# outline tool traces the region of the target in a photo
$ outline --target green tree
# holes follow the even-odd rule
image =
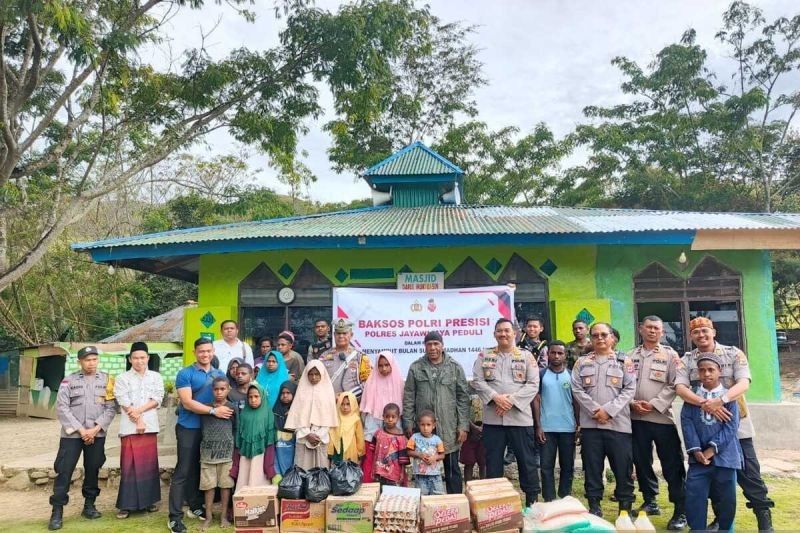
[[[800,326],[800,253],[787,251],[774,252],[772,258],[772,269],[776,317],[780,325],[787,330]]]
[[[472,91],[486,83],[477,56],[477,49],[467,41],[474,31],[474,27],[444,22],[430,14],[426,8],[413,16],[397,59],[392,61],[392,75],[368,80],[371,91],[368,99],[363,93],[350,90],[341,91],[334,95],[334,108],[340,116],[326,124],[325,128],[332,134],[334,143],[328,154],[337,171],[354,171],[359,173],[384,159],[399,149],[418,140],[438,138],[455,125],[458,118],[475,116],[478,112]],[[368,27],[385,22],[375,17],[356,17],[348,30],[363,41],[370,38]],[[378,58],[367,58],[371,63]],[[379,49],[379,43],[371,45]]]
[[[760,10],[743,2],[733,2],[723,17],[723,27],[716,37],[735,60],[733,72],[710,72],[707,63],[707,51],[697,44],[694,30],[686,31],[680,42],[663,48],[646,69],[621,56],[612,61],[626,77],[621,87],[629,102],[611,107],[588,106],[584,113],[592,122],[578,127],[574,139],[591,152],[587,164],[569,170],[568,177],[577,186],[572,198],[589,204],[663,209],[765,211],[796,206],[797,180],[786,175],[798,146],[792,130],[800,103],[800,93],[796,90],[800,65],[800,16],[778,18],[767,25]],[[718,81],[731,79],[728,85]]]
[[[467,203],[507,205],[516,204],[529,206],[551,204],[563,194],[566,187],[561,175],[559,163],[571,150],[570,140],[558,140],[545,124],[538,124],[531,133],[520,137],[518,128],[507,127],[492,132],[484,122],[471,121],[448,130],[440,141],[433,146],[436,151],[461,167],[466,176],[464,199]]]
[[[426,8],[416,8],[410,0],[360,0],[332,12],[308,6],[305,0],[281,0],[276,11],[284,17],[278,46],[265,50],[236,49],[223,59],[215,60],[201,48],[189,51],[176,70],[159,70],[147,63],[144,48],[158,45],[164,36],[164,9],[201,9],[203,0],[78,0],[5,0],[0,8],[0,212],[0,291],[6,288],[37,264],[66,227],[80,219],[92,208],[169,156],[218,129],[225,128],[240,142],[260,148],[271,160],[292,159],[306,120],[320,115],[319,84],[327,86],[334,98],[336,120],[365,127],[385,118],[386,102],[411,64],[428,64],[444,48],[435,44],[442,39],[457,50],[461,31],[438,21]],[[418,86],[426,102],[437,102],[439,97],[458,93],[445,80]],[[13,220],[28,220],[35,239],[17,239],[11,226]],[[449,112],[449,108],[426,106],[426,110]],[[240,10],[252,20],[252,12]]]

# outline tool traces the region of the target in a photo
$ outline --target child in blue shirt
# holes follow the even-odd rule
[[[731,531],[734,522],[736,506],[736,473],[744,464],[737,434],[739,423],[739,413],[736,401],[725,403],[724,407],[732,415],[729,422],[720,421],[712,415],[704,412],[701,407],[684,403],[681,412],[681,425],[689,463],[689,468],[685,484],[687,521],[692,531],[705,530],[707,526],[707,502],[712,485],[720,498],[717,513],[720,531]],[[699,354],[697,363],[700,385],[695,393],[702,398],[707,399],[721,397],[727,392],[720,382],[722,362],[717,355],[710,353]]]
[[[413,464],[413,471],[417,488],[421,489],[421,495],[444,495],[445,491],[441,473],[441,467],[444,456],[444,444],[440,437],[434,434],[436,419],[433,411],[423,410],[416,419],[419,432],[413,434],[407,444],[408,456],[414,459]]]

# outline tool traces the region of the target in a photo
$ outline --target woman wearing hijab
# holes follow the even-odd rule
[[[234,357],[229,361],[226,372],[226,376],[232,389],[236,388],[238,385],[236,376],[239,365],[245,361],[239,357]]]
[[[280,352],[273,350],[266,357],[262,367],[256,378],[256,380],[266,392],[269,406],[271,410],[277,402],[281,385],[286,381],[290,379],[290,375]]]
[[[297,393],[289,411],[284,428],[296,431],[295,465],[307,470],[316,467],[329,467],[327,449],[330,439],[329,430],[338,426],[338,419],[334,389],[327,371],[320,360],[312,360],[304,370],[297,387]]]
[[[240,454],[240,459],[236,487],[237,491],[244,486],[250,486],[269,485],[271,479],[275,476],[274,463],[275,426],[272,411],[268,404],[265,391],[259,383],[252,383],[248,389],[247,402],[239,417],[236,439],[236,445]]]
[[[365,383],[361,403],[361,408],[366,446],[366,453],[361,467],[364,473],[363,482],[373,482],[374,448],[373,437],[377,430],[383,427],[383,409],[388,404],[397,404],[402,412],[404,383],[400,368],[390,351],[380,351],[376,360],[376,371],[372,372]]]
[[[339,424],[337,428],[330,429],[330,442],[328,448],[328,453],[332,462],[336,463],[349,460],[358,464],[365,454],[364,439],[364,433],[357,400],[354,394],[348,391],[339,395],[337,401]]]
[[[293,402],[297,389],[297,384],[290,380],[287,380],[281,385],[278,400],[273,407],[273,413],[276,427],[275,462],[275,468],[278,475],[282,476],[294,463],[295,449],[296,445],[294,432],[285,428],[285,425],[289,410]]]

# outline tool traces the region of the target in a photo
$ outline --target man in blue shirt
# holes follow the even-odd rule
[[[214,356],[212,340],[201,338],[195,341],[194,346],[195,363],[183,369],[177,374],[175,384],[180,402],[176,427],[177,451],[177,461],[171,481],[169,496],[169,530],[173,533],[185,533],[187,529],[182,521],[184,499],[190,504],[186,516],[204,519],[203,497],[199,489],[200,467],[201,416],[214,416],[225,419],[230,418],[233,414],[233,410],[225,406],[213,408],[206,405],[213,402],[213,380],[217,377],[225,377],[225,373],[218,369],[213,368],[211,362]]]
[[[537,441],[541,444],[541,466],[542,494],[545,501],[551,501],[556,498],[555,483],[555,460],[558,453],[560,472],[558,497],[562,498],[571,494],[574,471],[574,462],[578,414],[578,403],[572,400],[571,377],[566,365],[566,347],[564,341],[554,340],[548,346],[548,368],[540,370],[540,389],[533,402]]]

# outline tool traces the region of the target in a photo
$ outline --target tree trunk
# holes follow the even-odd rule
[[[0,276],[6,272],[9,266],[8,259],[8,252],[7,248],[8,244],[7,235],[7,212],[2,212],[0,215]]]

